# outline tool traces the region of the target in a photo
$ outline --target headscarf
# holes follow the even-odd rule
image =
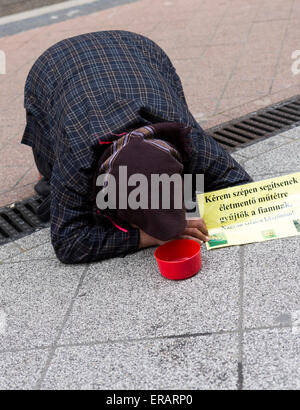
[[[144,126],[127,133],[111,143],[100,158],[94,180],[95,193],[99,192],[104,187],[96,187],[97,176],[102,175],[107,184],[110,175],[116,179],[116,197],[117,209],[98,210],[99,213],[109,218],[114,225],[123,231],[122,224],[127,223],[136,225],[149,235],[163,241],[173,239],[184,231],[186,225],[182,178],[181,182],[182,194],[177,200],[181,204],[180,209],[176,209],[176,199],[174,195],[174,185],[170,183],[170,209],[163,209],[162,202],[162,190],[167,187],[160,185],[159,194],[159,209],[151,209],[151,175],[156,174],[165,174],[170,177],[175,174],[182,175],[183,171],[183,162],[188,160],[189,153],[188,134],[191,128],[178,123],[159,123]],[[119,191],[120,177],[119,166],[127,166],[127,192],[128,196],[137,186],[128,186],[128,179],[135,174],[142,174],[146,177],[148,184],[148,209],[119,209]]]

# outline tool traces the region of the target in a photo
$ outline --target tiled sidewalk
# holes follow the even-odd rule
[[[1,274],[0,279],[0,389],[263,389],[300,389],[300,298],[299,275],[300,258],[299,237],[295,237],[209,251],[202,250],[202,268],[199,274],[189,280],[178,282],[166,280],[159,274],[153,255],[153,248],[129,256],[86,265],[62,265],[55,257],[49,238],[49,230],[45,229],[30,236],[0,247]],[[300,172],[300,127],[238,151],[235,156],[256,180],[293,172]]]
[[[144,34],[158,43],[169,55],[182,79],[190,109],[198,120],[206,128],[300,93],[300,87],[297,61],[292,59],[293,52],[300,49],[300,0],[208,0],[204,1],[192,0],[140,0],[120,6],[110,8],[88,15],[45,26],[0,39],[0,49],[7,54],[7,75],[0,75],[1,98],[0,105],[0,206],[31,195],[37,176],[30,148],[19,145],[25,121],[23,107],[23,88],[28,71],[35,60],[45,49],[63,38],[91,31],[111,29],[124,29]],[[297,71],[292,72],[292,64]]]

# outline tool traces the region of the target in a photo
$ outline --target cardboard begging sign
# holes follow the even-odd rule
[[[273,239],[300,235],[300,172],[297,173],[242,185],[207,193],[197,195],[199,210],[201,216],[205,220],[211,240],[206,243],[207,249],[211,249],[229,246],[269,240]]]

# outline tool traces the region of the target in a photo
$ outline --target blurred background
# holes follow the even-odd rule
[[[61,3],[61,0],[0,0],[0,17],[28,10],[31,10],[35,8],[46,6],[48,5],[57,3]]]

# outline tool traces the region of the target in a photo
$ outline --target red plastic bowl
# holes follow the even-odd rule
[[[178,280],[186,279],[193,276],[198,273],[201,267],[201,248],[199,243],[193,240],[185,239],[180,239],[168,242],[158,247],[154,254],[160,271],[163,276],[169,279]]]

